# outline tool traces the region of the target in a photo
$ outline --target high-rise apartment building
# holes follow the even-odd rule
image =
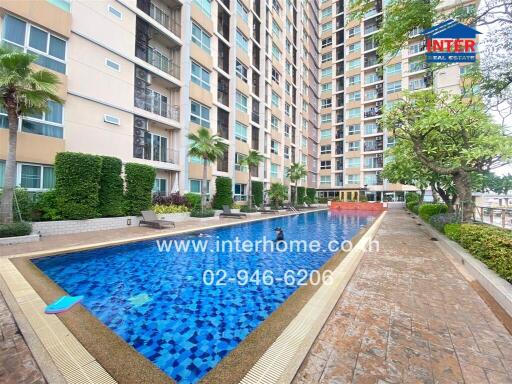
[[[300,184],[318,189],[321,196],[353,198],[363,189],[371,201],[395,197],[407,187],[388,183],[379,176],[383,165],[383,151],[394,143],[378,124],[383,105],[397,99],[403,89],[421,89],[433,85],[424,64],[424,43],[421,35],[412,36],[408,48],[384,65],[377,56],[375,36],[383,16],[383,0],[376,0],[375,6],[362,21],[348,21],[344,1],[270,0],[36,0],[30,1],[0,0],[1,43],[38,55],[37,65],[55,71],[60,79],[59,94],[65,101],[63,105],[51,103],[47,112],[36,116],[25,116],[19,121],[18,160],[18,184],[32,191],[51,189],[55,181],[53,165],[55,154],[61,151],[75,151],[119,157],[124,162],[137,162],[157,168],[156,192],[200,192],[201,160],[187,156],[188,134],[201,126],[209,128],[229,142],[229,151],[209,169],[209,179],[219,176],[232,177],[235,200],[246,200],[248,171],[239,163],[251,148],[265,154],[265,162],[251,172],[255,181],[289,183],[285,173],[292,162],[303,162],[309,174]],[[7,147],[7,130],[0,129],[0,180],[2,184]],[[5,113],[0,110],[0,127],[7,127]]]

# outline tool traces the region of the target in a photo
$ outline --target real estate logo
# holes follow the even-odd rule
[[[451,19],[450,19],[422,32],[426,39],[426,62],[437,63],[475,62],[476,58],[476,46],[477,42],[476,37],[480,32],[473,28]]]

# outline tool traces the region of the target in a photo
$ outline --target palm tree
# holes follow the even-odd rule
[[[250,150],[248,154],[240,161],[241,165],[245,165],[249,168],[248,197],[249,210],[253,209],[252,208],[252,181],[251,168],[258,167],[261,162],[266,158],[256,150]]]
[[[303,163],[292,163],[289,168],[287,176],[289,177],[290,181],[294,183],[295,190],[294,197],[294,204],[296,207],[297,203],[297,184],[299,180],[306,176],[307,176],[307,171]]]
[[[0,107],[7,112],[9,136],[3,191],[0,206],[0,223],[11,223],[13,219],[12,207],[16,176],[16,156],[18,125],[19,117],[26,114],[40,113],[47,110],[49,101],[63,103],[56,93],[59,82],[57,75],[47,70],[34,70],[31,65],[35,62],[38,56],[17,51],[4,47],[0,47]]]
[[[191,133],[187,136],[190,141],[190,146],[188,151],[189,155],[203,159],[203,176],[201,184],[201,206],[202,211],[206,205],[207,184],[208,170],[208,164],[218,159],[223,157],[225,152],[228,148],[228,144],[224,142],[224,139],[215,134],[211,136],[209,129],[202,127],[195,134]]]

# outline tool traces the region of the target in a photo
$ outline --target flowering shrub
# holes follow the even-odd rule
[[[180,206],[187,205],[187,199],[183,196],[182,196],[178,193],[172,193],[168,195],[155,195],[153,198],[153,204],[164,205],[175,205]]]
[[[153,205],[152,210],[157,214],[167,214],[180,213],[184,213],[189,212],[189,208],[187,206],[183,205],[168,205],[157,204]]]

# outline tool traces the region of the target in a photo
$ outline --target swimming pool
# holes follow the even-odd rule
[[[282,277],[289,271],[312,271],[320,268],[333,254],[325,247],[329,241],[351,239],[361,227],[373,221],[379,213],[320,211],[293,216],[282,217],[203,231],[208,237],[200,237],[208,240],[207,249],[200,250],[160,252],[154,240],[57,256],[34,259],[33,263],[71,295],[85,295],[83,305],[109,328],[179,383],[196,383],[290,296],[299,287],[276,278]],[[275,227],[283,227],[286,239],[318,240],[322,246],[320,252],[240,252],[218,251],[217,239],[259,240],[264,236],[273,239]],[[249,276],[255,271],[271,271],[276,279],[270,284],[253,281],[243,284],[236,278],[239,271],[247,271]],[[226,274],[223,286],[204,279],[204,271],[220,271]],[[198,234],[174,235],[173,240],[199,240]]]

